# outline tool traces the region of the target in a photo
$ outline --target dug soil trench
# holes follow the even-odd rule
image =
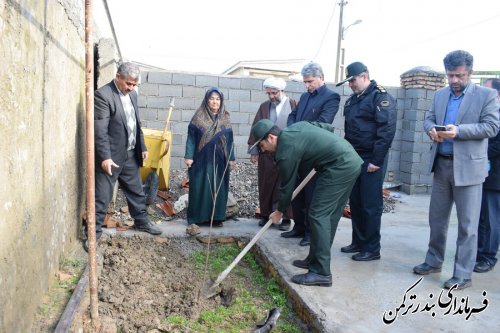
[[[273,279],[266,277],[251,255],[247,254],[244,258],[221,284],[221,293],[214,297],[207,299],[199,296],[200,289],[210,277],[204,275],[206,246],[194,238],[167,238],[136,235],[131,238],[111,237],[103,246],[103,266],[100,274],[98,291],[100,319],[112,328],[116,327],[118,332],[251,332],[256,329],[256,323],[265,318],[268,311],[276,307],[280,308],[281,315],[273,332],[309,332],[305,325],[299,322],[287,303],[286,296]],[[211,244],[209,258],[211,274],[213,279],[232,262],[243,246],[239,240],[225,237],[222,241],[234,244]],[[82,317],[84,332],[90,332],[88,312]]]

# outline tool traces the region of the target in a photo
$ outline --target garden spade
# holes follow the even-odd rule
[[[206,281],[200,291],[200,296],[207,299],[219,294],[218,285],[225,279],[230,272],[239,262],[242,258],[250,249],[257,241],[262,235],[272,224],[272,220],[270,218],[268,221],[259,231],[245,247],[227,268],[222,272],[218,276],[214,283],[212,280]],[[294,191],[292,195],[292,201],[297,195],[305,186],[316,173],[316,172],[313,168],[306,177],[297,187]]]

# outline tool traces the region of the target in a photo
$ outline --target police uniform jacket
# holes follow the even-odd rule
[[[345,139],[350,142],[359,155],[373,165],[381,167],[395,135],[397,115],[395,99],[386,91],[384,87],[377,85],[376,81],[372,80],[370,84],[360,95],[354,94],[347,100],[344,108],[345,124]]]

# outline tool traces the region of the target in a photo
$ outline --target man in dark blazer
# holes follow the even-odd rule
[[[423,275],[440,272],[443,265],[450,214],[454,202],[456,207],[458,222],[458,233],[453,276],[444,283],[444,288],[449,289],[456,285],[458,290],[471,286],[471,278],[476,259],[478,230],[482,191],[482,184],[488,174],[488,138],[496,137],[499,127],[498,100],[494,90],[476,85],[470,81],[473,70],[473,56],[465,51],[459,50],[448,53],[444,59],[444,65],[450,86],[436,91],[431,107],[424,120],[424,128],[433,142],[431,149],[430,170],[434,172],[429,212],[430,238],[425,262],[414,267],[413,271],[417,274]]]
[[[140,74],[139,68],[131,63],[124,63],[119,66],[118,71],[114,80],[97,90],[94,97],[95,147],[95,191],[96,235],[98,240],[101,235],[103,223],[112,194],[114,185],[117,179],[126,197],[130,214],[134,220],[135,229],[156,235],[161,234],[161,230],[150,222],[147,213],[146,198],[143,192],[139,169],[143,162],[148,156],[140,123],[137,102],[137,94],[134,89],[138,82]]]
[[[322,68],[319,64],[311,62],[307,64],[302,68],[301,73],[307,91],[301,95],[298,105],[290,114],[288,118],[287,127],[300,121],[313,121],[331,124],[339,108],[340,100],[340,95],[334,92],[327,87],[324,81],[324,74]],[[310,181],[303,191],[299,193],[292,203],[293,216],[295,224],[293,230],[282,233],[281,236],[286,238],[295,237],[302,238],[299,244],[307,247],[310,243],[310,230],[308,220],[308,211],[317,177],[315,176]],[[306,177],[310,170],[305,170],[304,173],[299,173],[298,184]]]
[[[474,272],[480,273],[484,273],[492,270],[497,261],[496,257],[500,244],[500,131],[495,138],[490,138],[488,144],[488,176],[483,184],[482,200],[481,209],[478,232],[478,248]],[[494,88],[500,101],[500,79],[496,78],[485,80],[484,87]]]

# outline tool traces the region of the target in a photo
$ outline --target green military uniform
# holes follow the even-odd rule
[[[363,161],[348,142],[334,133],[334,127],[328,124],[313,122],[298,122],[282,130],[278,136],[275,158],[278,165],[282,181],[280,189],[280,199],[278,205],[278,210],[284,212],[290,203],[299,173],[314,169],[319,173],[311,204],[309,208],[309,217],[311,225],[311,242],[309,256],[309,271],[322,275],[331,275],[330,268],[331,247],[340,218],[352,188],[359,174]]]

